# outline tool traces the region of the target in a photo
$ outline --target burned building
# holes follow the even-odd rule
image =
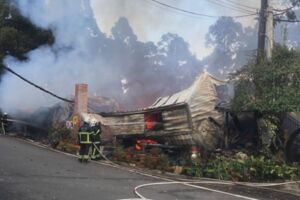
[[[216,148],[221,141],[222,143],[223,134],[222,127],[224,123],[224,115],[214,108],[220,101],[220,96],[218,92],[218,87],[225,85],[225,82],[218,80],[207,73],[202,73],[189,88],[169,96],[159,98],[149,107],[136,111],[122,112],[100,113],[103,118],[101,120],[102,124],[109,127],[110,134],[118,138],[151,138],[165,144],[180,146],[188,146],[195,145],[210,150]]]

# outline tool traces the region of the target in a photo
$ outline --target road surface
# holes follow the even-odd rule
[[[136,186],[143,184],[163,181],[156,178],[150,177],[105,165],[101,164],[93,163],[84,164],[80,163],[73,157],[36,146],[17,138],[0,135],[0,200],[101,200],[106,200],[129,199],[137,198],[133,191]],[[197,185],[195,184],[191,185],[174,184],[168,185],[149,186],[139,189],[139,192],[148,199],[159,200],[172,200],[176,199],[180,200],[209,199],[209,200],[220,199],[224,200],[231,199],[237,200],[246,199],[277,199],[299,199],[290,195],[285,196],[281,196],[276,193],[263,192],[263,195],[252,191],[247,193],[247,188],[243,188],[233,192],[229,191],[230,187],[224,186],[215,190],[207,190],[203,184]],[[222,193],[220,190],[224,191],[229,193]],[[211,188],[214,188],[212,184]],[[234,195],[238,194],[242,196]]]

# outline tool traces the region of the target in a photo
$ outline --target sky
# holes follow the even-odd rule
[[[186,40],[190,45],[191,51],[197,55],[200,59],[209,54],[212,50],[205,47],[205,34],[208,32],[209,26],[216,22],[217,18],[200,17],[184,13],[162,6],[150,0],[91,0],[91,4],[99,27],[104,32],[110,36],[110,30],[119,17],[123,16],[127,18],[134,31],[137,35],[139,40],[144,41],[152,41],[157,42],[163,34],[169,32],[178,34]],[[245,15],[245,13],[223,7],[221,4],[227,4],[231,2],[235,2],[256,8],[260,8],[260,0],[229,0],[231,1],[223,0],[161,0],[159,1],[182,9],[204,14],[220,16],[232,16]],[[244,18],[236,19],[245,26],[253,26],[256,22],[255,17],[248,17]],[[272,3],[277,4],[279,0],[273,0]]]

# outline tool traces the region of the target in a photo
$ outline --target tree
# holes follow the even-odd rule
[[[0,67],[0,79],[3,72],[3,60],[5,56],[10,55],[22,60],[26,59],[26,53],[42,45],[47,44],[53,44],[54,38],[50,31],[41,29],[35,26],[27,19],[23,17],[13,3],[7,0],[0,0],[0,58],[1,62]]]
[[[187,87],[190,85],[196,76],[201,70],[200,63],[194,55],[190,52],[188,43],[178,35],[169,33],[163,35],[158,43],[156,44],[152,42],[143,42],[139,41],[126,18],[122,17],[115,24],[111,30],[112,37],[108,39],[107,48],[101,52],[105,52],[105,59],[109,62],[111,67],[114,68],[114,84],[119,83],[123,80],[127,84],[123,84],[123,101],[128,109],[140,108],[149,105],[154,102],[154,100],[160,96],[171,94]],[[119,84],[118,90],[121,90],[121,84]]]
[[[299,81],[300,73],[300,56],[299,52],[283,47],[279,47],[274,51],[274,55],[271,62],[263,60],[261,63],[257,64],[252,63],[243,67],[245,68],[238,73],[237,89],[241,88],[234,97],[234,104],[235,108],[240,111],[245,110],[255,110],[264,113],[280,113],[285,112],[300,111],[300,79]],[[245,87],[245,90],[241,89]]]
[[[277,24],[276,21],[279,21],[283,19],[287,19],[292,21],[297,19],[297,15],[296,12],[298,12],[293,9],[296,8],[300,6],[300,0],[289,0],[289,2],[283,1],[285,2],[278,2],[283,6],[289,5],[286,8],[281,10],[275,9],[275,11],[277,11],[276,15],[274,15],[275,22],[275,26]]]
[[[237,73],[237,81],[235,89],[235,95],[233,101],[233,108],[236,112],[251,111],[257,113],[258,119],[257,121],[261,144],[260,147],[266,155],[271,155],[270,146],[276,146],[276,142],[279,137],[279,128],[282,114],[286,112],[300,112],[300,79],[300,53],[292,49],[292,51],[286,47],[277,46],[275,50],[271,61],[267,61],[263,59],[258,64],[255,62],[250,63]]]
[[[161,69],[165,75],[167,84],[172,83],[169,92],[174,92],[185,88],[189,86],[202,69],[201,64],[194,54],[192,54],[189,49],[189,44],[181,37],[176,34],[168,33],[163,35],[157,45],[157,55],[155,59],[155,64],[158,66],[156,67]]]
[[[216,22],[216,23],[209,27],[209,31],[206,35],[206,43],[207,47],[214,48],[213,52],[208,56],[201,61],[204,66],[208,66],[208,71],[214,75],[220,78],[225,78],[229,74],[241,68],[247,61],[247,56],[251,55],[251,50],[256,49],[257,31],[257,25],[253,28],[249,27],[243,28],[242,24],[233,20],[233,18],[229,17],[220,17]]]

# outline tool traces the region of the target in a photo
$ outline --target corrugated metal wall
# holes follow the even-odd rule
[[[223,132],[220,127],[216,125],[215,121],[222,126],[224,123],[224,117],[222,113],[219,112],[214,108],[219,101],[218,95],[215,86],[225,84],[211,77],[208,73],[203,73],[190,88],[182,91],[171,96],[159,98],[153,105],[137,114],[132,114],[128,113],[123,115],[111,116],[105,117],[110,123],[115,124],[111,129],[115,135],[124,134],[144,134],[154,136],[156,134],[159,136],[164,136],[164,140],[173,145],[198,145],[210,150],[214,149],[223,137]],[[145,131],[144,122],[144,112],[148,113],[155,112],[161,112],[163,121],[163,130],[155,131]],[[211,119],[215,120],[213,123]]]
[[[135,114],[131,115],[127,115],[115,116],[105,117],[109,124],[110,129],[113,135],[123,135],[123,134],[127,135],[138,134],[142,134],[144,131],[144,114]]]
[[[199,146],[201,146],[206,149],[211,150],[215,148],[219,142],[223,135],[223,131],[208,119],[208,117],[212,118],[220,124],[222,125],[224,122],[224,117],[222,113],[218,112],[215,108],[216,104],[219,100],[217,94],[215,81],[211,80],[209,76],[202,76],[198,81],[199,83],[194,85],[193,91],[188,101],[188,104],[190,109],[193,126],[192,138],[195,143]]]

